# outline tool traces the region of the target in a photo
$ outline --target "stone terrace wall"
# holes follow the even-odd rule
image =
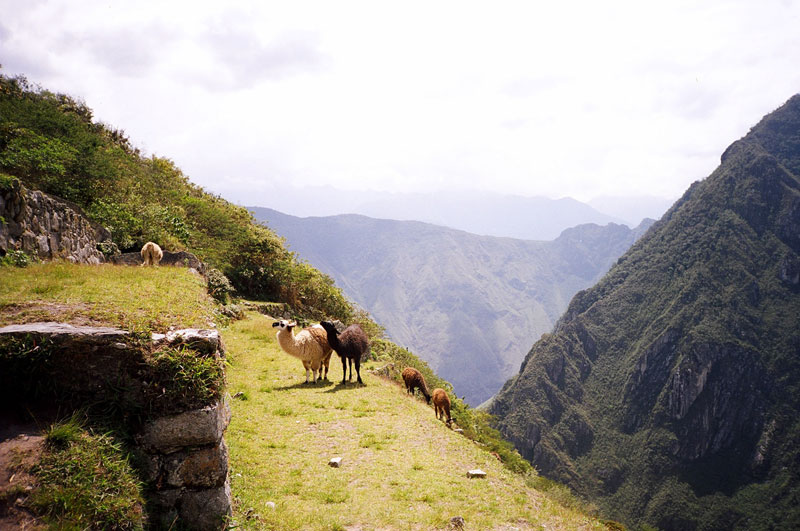
[[[0,257],[10,250],[20,250],[44,260],[63,259],[78,263],[98,264],[104,261],[104,257],[97,247],[99,242],[110,241],[111,237],[109,231],[90,222],[82,214],[77,207],[39,191],[30,191],[15,180],[9,190],[0,190],[0,253]]]
[[[24,356],[12,356],[0,365],[0,395],[11,393],[6,399],[21,402],[34,386],[40,385],[59,396],[69,397],[74,408],[86,403],[126,399],[135,404],[142,404],[141,389],[150,377],[145,369],[143,352],[161,345],[183,345],[201,356],[224,357],[224,348],[217,330],[178,330],[165,334],[152,334],[152,345],[142,345],[126,331],[114,328],[78,326],[62,323],[32,323],[0,327],[0,349],[21,341],[36,347],[26,349]],[[224,529],[226,520],[231,515],[231,495],[228,465],[228,451],[223,436],[232,415],[226,398],[200,408],[157,415],[142,425],[133,426],[135,443],[133,453],[147,485],[151,522],[155,527],[203,530]]]

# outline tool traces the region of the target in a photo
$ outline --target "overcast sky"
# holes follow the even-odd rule
[[[0,0],[0,61],[5,75],[21,74],[51,90],[84,99],[99,120],[125,130],[135,145],[150,154],[171,158],[197,184],[241,204],[259,204],[258,196],[283,183],[392,191],[469,189],[587,200],[600,195],[651,195],[673,198],[717,167],[722,150],[800,89],[800,1],[712,1],[440,2],[357,2],[327,1],[233,2]]]

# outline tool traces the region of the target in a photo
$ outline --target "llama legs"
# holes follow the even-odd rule
[[[357,373],[357,382],[363,384],[363,382],[360,375],[360,359],[356,359],[355,361],[355,365]],[[352,378],[352,367],[351,370],[351,375],[350,375]]]

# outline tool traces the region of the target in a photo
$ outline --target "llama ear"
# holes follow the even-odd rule
[[[292,321],[287,324],[288,327],[293,327],[297,326],[297,322],[296,321]]]

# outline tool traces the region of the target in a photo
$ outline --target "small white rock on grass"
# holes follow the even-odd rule
[[[469,470],[467,473],[467,477],[470,478],[484,478],[488,475],[483,470],[479,469],[472,469],[474,470]]]
[[[342,458],[340,457],[333,457],[335,458],[331,458],[328,464],[330,466],[335,468],[339,468],[341,465]]]

